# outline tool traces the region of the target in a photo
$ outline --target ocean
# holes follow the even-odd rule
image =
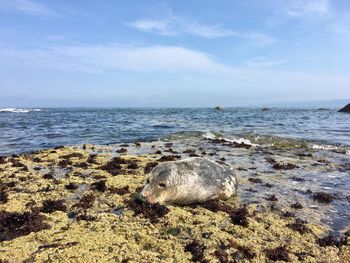
[[[245,140],[246,142],[263,145],[286,144],[334,149],[349,151],[350,145],[350,114],[340,113],[335,109],[299,108],[226,108],[222,111],[217,111],[211,108],[2,108],[0,112],[0,154],[5,155],[29,152],[35,150],[54,147],[59,145],[98,144],[102,145],[126,142],[143,141],[153,141],[170,136],[201,136],[210,133],[237,140]]]

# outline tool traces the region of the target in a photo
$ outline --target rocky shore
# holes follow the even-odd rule
[[[303,175],[312,172],[326,171],[337,174],[347,169],[348,156],[341,153],[322,154],[311,150],[289,149],[263,149],[241,142],[230,142],[223,139],[202,139],[197,142],[164,142],[124,144],[109,146],[97,146],[91,145],[59,147],[27,154],[0,157],[0,262],[233,262],[272,262],[276,261],[297,262],[350,262],[350,237],[346,227],[334,233],[331,225],[323,221],[332,205],[341,206],[350,200],[347,192],[333,193],[310,188],[306,189],[309,177]],[[175,160],[190,156],[204,156],[235,167],[239,180],[239,195],[227,201],[215,201],[189,206],[168,206],[144,203],[135,198],[135,194],[141,190],[144,182],[144,175],[160,162]],[[335,155],[340,155],[344,162],[336,163],[330,158]],[[299,195],[288,196],[292,188],[304,192]]]

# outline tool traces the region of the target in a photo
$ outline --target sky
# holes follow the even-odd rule
[[[87,106],[104,107],[181,107],[265,105],[278,102],[341,99],[350,99],[350,1],[346,0],[183,0],[102,0],[0,0],[0,107],[23,107],[27,106],[46,107]]]

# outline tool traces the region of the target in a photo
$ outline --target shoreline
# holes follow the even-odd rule
[[[311,262],[328,261],[330,257],[335,262],[345,262],[350,260],[350,252],[349,237],[337,238],[328,236],[331,231],[330,226],[313,219],[323,210],[315,211],[306,206],[307,202],[315,202],[308,196],[300,200],[302,209],[287,206],[278,190],[286,183],[279,177],[301,168],[286,169],[283,167],[265,177],[259,170],[262,165],[261,158],[270,166],[292,164],[303,168],[302,174],[315,159],[319,159],[318,152],[300,157],[297,162],[289,155],[300,151],[296,150],[285,151],[254,149],[244,145],[229,145],[224,141],[210,141],[190,142],[185,141],[121,144],[110,146],[100,146],[88,145],[71,147],[67,146],[38,151],[31,154],[9,156],[0,160],[2,201],[0,208],[2,218],[21,217],[24,223],[15,231],[12,225],[2,225],[1,259],[9,262],[50,260],[63,262],[96,261],[136,262],[140,261],[165,262],[175,258],[179,263],[193,260],[213,262],[223,262],[227,259],[235,259],[244,262],[261,262],[278,259],[294,262]],[[143,207],[134,203],[133,194],[143,186],[144,174],[157,162],[197,155],[203,155],[233,166],[239,174],[239,195],[229,200],[194,206]],[[316,169],[340,170],[333,163],[319,165]],[[244,159],[252,156],[256,162],[245,165]],[[270,200],[257,194],[264,191],[269,194]],[[304,219],[304,212],[311,220]],[[256,195],[257,201],[249,195]],[[231,158],[238,161],[231,163]],[[272,191],[276,191],[273,198]],[[247,222],[242,224],[236,222]]]

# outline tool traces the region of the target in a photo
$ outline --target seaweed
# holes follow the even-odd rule
[[[278,197],[277,199],[276,194],[275,196],[274,194],[266,198],[266,200],[271,201],[277,202],[278,201]]]
[[[259,178],[255,178],[251,177],[247,179],[249,180],[248,181],[252,182],[253,183],[262,183],[263,181]]]
[[[269,183],[266,183],[262,185],[265,187],[271,188],[275,185]]]
[[[229,254],[223,249],[219,248],[214,251],[214,254],[220,263],[227,263],[231,262],[229,260]]]
[[[78,188],[78,185],[75,183],[72,182],[70,183],[66,185],[65,184],[65,189],[70,190],[74,190]]]
[[[308,223],[306,221],[299,218],[298,218],[292,223],[287,224],[287,228],[288,227],[293,230],[299,232],[300,234],[309,233],[312,231],[304,224]]]
[[[128,161],[120,157],[114,157],[104,165],[100,166],[99,169],[107,171],[109,173],[114,176],[120,174],[121,172],[122,167],[121,164],[127,164],[128,162]]]
[[[204,251],[206,248],[204,244],[196,240],[194,240],[190,243],[188,243],[185,247],[185,252],[190,252],[192,256],[192,261],[205,262],[204,257]]]
[[[87,159],[87,163],[94,164],[98,164],[97,159],[96,161],[97,155],[98,154],[90,154],[88,158]]]
[[[68,247],[73,246],[79,244],[79,242],[68,242],[64,244],[56,243],[54,243],[41,245],[37,248],[39,249],[44,249],[64,247]]]
[[[175,161],[181,158],[181,156],[179,155],[165,155],[158,159],[159,162],[174,161]]]
[[[292,179],[294,181],[301,182],[305,181],[305,179],[300,177],[294,176],[290,177],[290,179]]]
[[[317,241],[318,245],[323,246],[321,247],[332,246],[339,247],[347,244],[346,238],[343,236],[337,235],[333,233],[330,234],[322,238],[318,238]]]
[[[133,210],[135,215],[137,215],[141,214],[146,218],[152,223],[158,223],[160,218],[164,217],[169,211],[169,209],[165,206],[158,203],[151,203],[135,198],[133,198],[129,200],[128,199],[127,203],[129,207]]]
[[[139,166],[136,161],[133,161],[129,163],[127,167],[129,169],[135,170],[139,168]]]
[[[282,216],[287,217],[295,217],[295,214],[294,213],[289,211],[286,211],[282,213]]]
[[[249,213],[247,208],[244,205],[243,207],[237,208],[233,211],[230,216],[231,218],[232,223],[238,225],[245,227],[248,227],[249,223],[248,218]]]
[[[159,164],[158,162],[148,162],[144,168],[144,173],[146,174],[150,173],[153,168]]]
[[[125,148],[121,148],[115,151],[118,153],[126,153],[128,150]]]
[[[65,203],[65,200],[61,199],[62,200],[53,200],[49,199],[44,201],[41,209],[40,210],[41,212],[46,213],[51,213],[55,211],[61,211],[65,212],[67,209],[67,207]]]
[[[0,186],[0,204],[4,204],[8,202],[8,194],[5,190],[5,186],[1,185]]]
[[[274,168],[272,169],[281,170],[289,170],[293,169],[298,168],[298,166],[294,164],[290,163],[275,163],[272,167]]]
[[[280,246],[278,247],[269,249],[265,249],[265,254],[268,259],[275,261],[283,261],[290,262],[291,260],[289,254],[290,253],[288,249],[284,246]]]
[[[289,207],[296,209],[302,209],[303,207],[303,205],[299,202],[298,202],[291,204],[291,206]]]
[[[237,260],[234,262],[238,261],[238,262],[245,258],[246,259],[251,260],[255,258],[257,254],[248,247],[243,245],[238,244],[237,242],[231,239],[228,240],[228,241],[231,246],[237,250],[234,254],[233,257]]]
[[[81,168],[86,169],[88,168],[88,164],[85,162],[81,162],[79,163],[75,163],[74,166],[77,167]]]
[[[112,187],[108,188],[109,191],[113,193],[115,193],[119,195],[124,195],[130,193],[129,186],[127,186],[118,188]]]
[[[7,163],[7,158],[4,156],[0,156],[0,164],[4,164]]]
[[[0,242],[7,240],[11,240],[18,237],[27,235],[33,232],[37,232],[45,229],[49,229],[51,225],[49,225],[43,221],[47,218],[43,215],[40,215],[40,211],[36,210],[22,213],[14,212],[0,211]]]
[[[316,201],[317,201],[321,203],[328,203],[332,202],[335,198],[335,196],[331,194],[323,192],[317,192],[313,195],[313,199]]]
[[[101,180],[96,182],[91,184],[91,189],[101,192],[105,192],[107,190],[106,181],[107,180]]]
[[[76,220],[79,221],[81,220],[86,221],[95,221],[97,218],[95,216],[84,213],[85,214],[80,214],[75,217]]]
[[[195,208],[198,206],[200,206],[204,208],[213,212],[217,212],[220,211],[230,214],[234,212],[234,208],[221,202],[217,200],[210,200],[200,204],[194,204],[189,206]]]
[[[82,158],[85,156],[81,153],[76,152],[74,153],[68,154],[60,156],[61,159],[65,159],[76,158]]]
[[[87,209],[92,207],[95,200],[95,196],[91,194],[87,194],[83,196],[82,196],[80,200],[75,204],[72,206],[75,207],[80,208]]]
[[[70,160],[68,159],[64,159],[60,161],[59,161],[58,165],[62,167],[65,167],[69,165],[71,165],[74,163]]]
[[[185,150],[181,153],[188,154],[195,153],[195,150],[193,149],[187,149]]]
[[[42,176],[44,179],[53,180],[56,178],[50,173],[46,173],[48,174],[45,174]]]

